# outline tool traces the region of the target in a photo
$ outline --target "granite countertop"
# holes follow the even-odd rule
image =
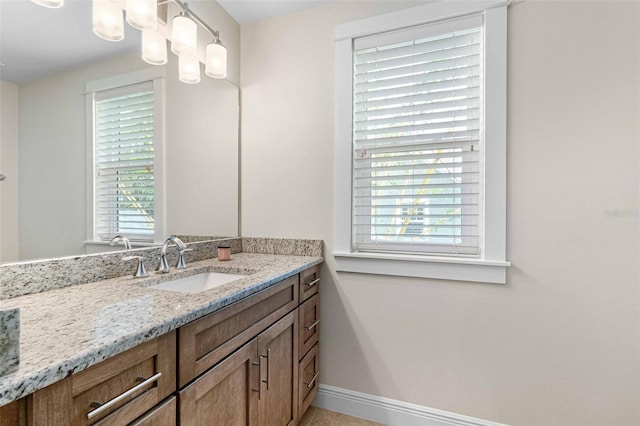
[[[124,351],[255,293],[323,261],[323,257],[275,255],[251,253],[233,254],[231,261],[222,262],[214,258],[189,264],[186,270],[171,269],[171,273],[159,275],[152,272],[148,278],[138,279],[127,276],[9,299],[0,301],[0,310],[19,307],[21,320],[20,339],[20,364],[17,371],[0,377],[0,406],[11,402]],[[201,293],[189,294],[146,288],[151,285],[206,271],[214,271],[247,274],[244,278]]]

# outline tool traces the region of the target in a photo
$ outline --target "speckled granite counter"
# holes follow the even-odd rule
[[[135,279],[129,276],[59,289],[0,301],[0,310],[19,307],[21,311],[20,350],[20,365],[17,371],[0,377],[0,406],[20,398],[110,357],[255,293],[323,261],[322,257],[241,253],[233,255],[232,261],[221,262],[216,259],[205,260],[189,264],[187,270],[179,271],[172,269],[168,275],[151,274],[149,278]],[[247,277],[198,294],[186,294],[152,289],[148,286],[173,279],[211,270],[215,271],[248,274]]]

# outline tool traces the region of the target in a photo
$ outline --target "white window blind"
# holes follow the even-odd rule
[[[362,251],[385,252],[402,252],[472,256],[480,255],[481,242],[483,117],[483,15],[474,15],[461,18],[354,40],[353,93],[353,195],[352,226],[354,250]]]
[[[127,235],[133,241],[153,241],[154,237],[154,99],[152,83],[148,82],[94,93],[94,172],[95,232],[98,240],[108,240],[117,234]]]

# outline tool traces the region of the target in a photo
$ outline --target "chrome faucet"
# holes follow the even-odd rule
[[[110,246],[117,247],[118,243],[122,243],[122,245],[124,245],[125,250],[130,250],[131,248],[130,240],[125,236],[120,235],[118,234],[119,235],[115,235],[109,243]]]
[[[161,273],[165,273],[169,272],[169,267],[166,254],[169,244],[173,243],[178,248],[179,254],[178,261],[176,265],[177,269],[182,269],[186,268],[186,264],[184,258],[184,253],[193,250],[188,248],[179,238],[171,236],[166,239],[163,244],[161,248],[160,260],[158,266],[157,271]]]

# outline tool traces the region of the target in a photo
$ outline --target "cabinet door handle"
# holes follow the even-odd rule
[[[311,388],[318,377],[320,372],[319,369],[313,376],[311,380],[307,383],[304,384],[307,386],[307,388]]]
[[[257,366],[258,366],[258,371],[259,385],[258,389],[253,389],[252,387],[252,391],[257,392],[258,392],[258,400],[261,400],[262,390],[262,366],[261,368],[262,363],[261,362],[262,357],[261,355],[258,361],[259,362],[252,362],[252,365]]]
[[[269,390],[270,376],[270,369],[271,371],[270,364],[270,357],[271,349],[267,349],[267,355],[260,355],[260,358],[266,358],[267,362],[267,377],[266,381],[261,381],[266,384],[267,388],[267,390]]]
[[[319,324],[320,320],[320,318],[309,325],[304,327],[304,328],[308,330],[312,330],[314,328]]]
[[[310,282],[306,283],[305,283],[308,287],[312,287],[316,285],[318,282],[319,284],[320,278],[318,278]]]
[[[122,401],[126,399],[141,389],[154,382],[158,380],[162,375],[161,371],[151,377],[142,381],[142,382],[107,402],[102,404],[96,402],[92,402],[91,406],[96,408],[88,413],[87,414],[87,419],[90,420]]]

